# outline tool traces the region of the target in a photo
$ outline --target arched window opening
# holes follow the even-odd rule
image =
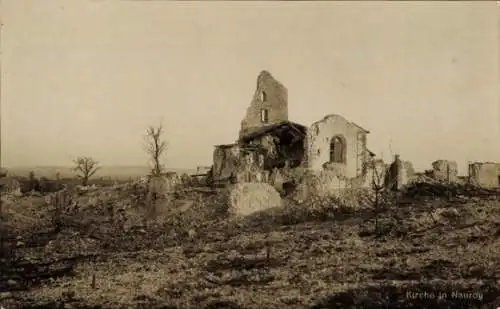
[[[269,121],[269,111],[266,109],[262,109],[261,112],[261,122],[264,123],[268,123]]]
[[[344,142],[342,138],[338,136],[335,136],[330,142],[330,162],[341,163],[345,163],[345,146]]]
[[[260,101],[262,102],[266,102],[267,100],[267,93],[264,91],[263,90],[260,94]]]

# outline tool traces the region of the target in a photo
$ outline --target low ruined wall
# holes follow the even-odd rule
[[[229,200],[229,210],[231,214],[245,216],[260,211],[276,207],[280,207],[283,206],[281,197],[277,190],[270,185],[265,183],[237,183],[230,189]]]
[[[360,207],[371,207],[373,203],[373,190],[369,187],[363,186],[364,178],[343,179],[338,177],[331,172],[319,172],[321,173],[307,175],[299,185],[294,193],[291,197],[294,201],[301,204],[305,203],[314,207],[316,201],[323,201],[332,199],[338,203],[336,206],[345,206],[357,208]],[[330,206],[335,208],[335,205]]]
[[[476,163],[469,166],[469,170],[471,181],[475,184],[480,186],[489,188],[500,187],[500,163]]]
[[[432,163],[433,172],[433,175],[434,179],[441,181],[456,182],[458,181],[458,166],[456,162],[454,161],[442,160],[438,160]]]
[[[324,197],[332,195],[336,195],[340,190],[348,188],[350,183],[348,179],[339,177],[335,172],[323,170],[324,171],[310,171],[304,175],[298,185],[294,194],[294,198],[299,201],[303,201],[307,199],[312,196],[320,197]]]
[[[332,165],[319,171],[309,170],[303,170],[304,172],[301,176],[294,194],[294,198],[298,201],[303,201],[313,196],[318,197],[338,196],[347,190],[372,189],[372,183],[374,175],[374,167],[377,171],[378,175],[380,178],[380,184],[384,185],[385,177],[387,173],[387,166],[381,159],[373,162],[368,163],[365,174],[355,177],[349,178],[344,176],[343,167]]]

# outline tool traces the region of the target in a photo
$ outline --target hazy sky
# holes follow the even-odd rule
[[[2,164],[8,166],[70,165],[72,158],[81,155],[93,156],[105,165],[142,165],[147,162],[142,147],[143,135],[148,125],[164,122],[170,147],[166,163],[171,167],[188,168],[211,163],[214,144],[229,143],[236,139],[242,118],[255,90],[257,74],[266,68],[289,89],[289,119],[307,125],[331,113],[340,114],[371,131],[368,141],[370,149],[387,160],[392,153],[400,153],[402,159],[412,161],[416,169],[426,169],[436,158],[457,160],[462,174],[467,161],[500,160],[499,57],[499,12],[494,2],[476,3],[453,2],[448,3],[274,2],[52,1],[3,0],[1,9],[3,26],[1,40],[2,62],[1,124]]]

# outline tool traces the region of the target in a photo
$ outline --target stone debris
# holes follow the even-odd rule
[[[500,190],[494,189],[483,188],[468,184],[453,183],[449,183],[440,182],[431,178],[422,176],[417,180],[405,187],[402,193],[405,196],[411,198],[421,197],[434,198],[442,197],[465,198],[469,197],[474,199],[481,197],[485,198],[490,197],[500,196]]]
[[[246,216],[255,212],[277,207],[282,207],[282,200],[278,191],[270,185],[265,183],[240,183],[233,186],[230,191],[229,201],[230,201],[229,211],[233,214]]]

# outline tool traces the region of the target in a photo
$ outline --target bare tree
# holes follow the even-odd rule
[[[81,179],[83,184],[81,185],[86,186],[88,183],[89,178],[93,176],[100,168],[99,166],[99,162],[90,157],[82,156],[74,160],[75,165],[74,170],[77,174],[77,177]]]
[[[146,136],[146,151],[149,158],[151,162],[151,172],[152,176],[160,176],[163,170],[162,158],[165,153],[167,149],[167,145],[166,141],[162,139],[164,131],[161,123],[158,127],[151,126],[147,129]]]
[[[375,216],[375,233],[378,234],[380,233],[379,216],[382,206],[380,203],[381,195],[385,187],[384,185],[383,172],[378,170],[375,162],[372,162],[373,166],[372,167],[373,171],[372,178],[372,190],[374,191],[375,195],[375,199],[373,203],[374,204]]]

